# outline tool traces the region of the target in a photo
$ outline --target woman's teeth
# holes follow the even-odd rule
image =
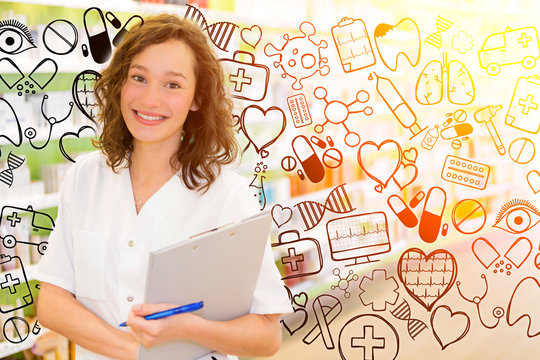
[[[143,113],[136,112],[137,115],[146,120],[152,121],[161,120],[165,118],[164,116],[150,116],[142,114]]]

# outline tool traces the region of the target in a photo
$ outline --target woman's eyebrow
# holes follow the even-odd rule
[[[168,71],[164,74],[168,76],[170,76],[171,75],[177,77],[181,77],[185,79],[187,79],[186,75],[183,74],[183,73],[172,71]],[[145,66],[138,64],[132,64],[129,69],[134,68],[139,69],[145,71],[149,71]]]

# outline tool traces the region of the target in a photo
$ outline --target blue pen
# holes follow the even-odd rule
[[[178,314],[192,312],[200,309],[204,306],[203,301],[199,301],[201,302],[193,303],[189,304],[170,309],[158,312],[144,316],[144,320],[152,320],[159,319],[167,317]],[[119,326],[123,327],[127,326],[126,322],[122,322]]]

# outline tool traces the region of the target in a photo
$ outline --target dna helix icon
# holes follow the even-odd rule
[[[7,162],[8,168],[0,172],[0,181],[9,186],[10,187],[12,186],[14,177],[13,176],[13,170],[17,169],[19,167],[24,163],[25,159],[16,155],[11,152],[10,152],[7,158]]]
[[[426,43],[435,47],[440,50],[442,43],[442,38],[441,33],[447,31],[453,24],[453,22],[444,18],[439,15],[436,20],[436,24],[437,32],[431,34],[427,37],[425,41]]]
[[[410,307],[406,300],[403,300],[401,304],[391,311],[391,314],[395,317],[400,320],[407,321],[407,326],[409,334],[413,340],[423,331],[427,329],[427,325],[420,320],[411,318],[411,314]]]
[[[224,21],[208,24],[202,12],[197,8],[191,5],[187,4],[187,9],[184,18],[195,22],[202,30],[207,32],[213,44],[220,49],[227,52],[227,48],[232,36],[238,25],[233,23]]]

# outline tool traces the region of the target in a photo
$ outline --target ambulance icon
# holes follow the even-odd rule
[[[493,34],[487,37],[481,49],[478,53],[481,68],[486,69],[487,73],[492,76],[497,75],[500,71],[500,66],[521,63],[524,68],[529,69],[533,68],[536,64],[536,60],[540,58],[540,47],[536,28],[532,27],[526,27],[513,30],[508,27],[502,32]]]

